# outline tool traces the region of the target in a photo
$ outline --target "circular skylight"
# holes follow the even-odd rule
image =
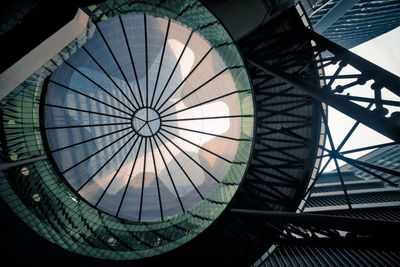
[[[240,162],[236,160],[241,142],[253,142],[250,138],[243,138],[243,130],[250,136],[252,127],[243,128],[243,120],[254,116],[250,113],[243,114],[241,104],[244,98],[252,99],[250,89],[238,90],[231,72],[232,67],[228,68],[215,47],[211,46],[200,34],[174,21],[139,13],[114,17],[98,23],[93,37],[53,73],[47,87],[44,110],[44,126],[50,154],[63,178],[81,197],[98,209],[118,217],[133,221],[160,221],[184,213],[210,196],[227,177],[235,165],[247,166],[247,162]]]

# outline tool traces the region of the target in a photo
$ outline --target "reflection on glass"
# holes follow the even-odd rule
[[[134,221],[160,221],[187,211],[212,194],[233,164],[239,164],[235,159],[241,139],[242,118],[253,114],[241,114],[240,94],[248,94],[249,90],[237,90],[231,73],[215,49],[197,33],[173,21],[148,15],[135,13],[111,18],[98,24],[94,36],[63,65],[54,72],[48,85],[45,104],[45,126],[49,147],[59,169],[68,183],[86,200],[101,210],[118,217]]]

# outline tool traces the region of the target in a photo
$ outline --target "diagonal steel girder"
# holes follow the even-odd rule
[[[267,73],[275,76],[295,87],[302,90],[315,99],[325,103],[352,118],[358,121],[391,139],[397,142],[400,142],[400,122],[395,120],[394,118],[387,118],[373,111],[369,110],[350,101],[345,96],[336,94],[327,88],[323,88],[299,78],[295,75],[287,73],[271,66],[252,57],[247,57],[247,61],[261,70]]]

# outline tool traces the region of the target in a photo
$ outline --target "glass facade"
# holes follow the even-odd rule
[[[327,28],[323,30],[320,34],[334,42],[348,49],[363,43],[379,36],[399,26],[400,24],[400,18],[399,14],[400,10],[400,2],[397,0],[379,0],[377,1],[365,0],[358,1],[340,17],[337,16],[333,18],[333,23]],[[322,20],[334,9],[342,2],[347,2],[343,0],[332,0],[330,1],[317,1],[313,7],[314,10],[308,10],[308,14],[313,25],[317,25]]]
[[[186,212],[211,195],[222,181],[233,165],[247,165],[246,161],[235,160],[241,142],[245,146],[252,143],[251,134],[244,138],[251,128],[244,129],[241,122],[253,117],[252,109],[243,114],[240,99],[251,98],[251,88],[239,90],[229,69],[217,50],[198,33],[174,21],[142,13],[134,13],[115,17],[99,22],[92,38],[51,75],[46,93],[44,112],[44,126],[49,148],[60,172],[77,193],[98,209],[115,216],[132,221],[159,221]]]

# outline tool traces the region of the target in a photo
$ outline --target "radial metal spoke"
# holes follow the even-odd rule
[[[139,209],[139,223],[141,220],[142,211],[143,201],[144,188],[145,180],[146,167],[147,155],[147,138],[143,138],[145,139],[144,150],[144,158],[142,180],[141,189],[141,193]]]
[[[142,97],[141,90],[138,77],[133,58],[129,43],[125,29],[121,16],[119,16],[121,27],[123,31],[125,41],[131,61],[132,67],[136,82],[140,97],[142,105],[143,107],[144,105],[143,99]],[[135,96],[131,87],[129,85],[131,92],[139,106],[140,106],[138,101]]]
[[[112,117],[127,120],[131,120],[131,118],[129,118],[121,116],[114,115],[106,113],[97,112],[88,110],[81,109],[69,107],[56,105],[52,104],[45,103],[45,107],[46,106],[63,109],[71,110],[76,111],[93,114],[104,116]]]
[[[160,131],[160,134],[176,147],[184,154],[190,159],[198,166],[204,171],[218,183],[220,183],[220,181],[205,168],[195,160],[191,157],[180,147],[174,142],[162,133]]]
[[[149,122],[146,120],[144,120],[138,117],[134,117],[134,118],[144,122],[147,123]],[[147,119],[147,118],[146,117],[146,119]]]
[[[106,126],[117,125],[121,125],[132,124],[129,122],[125,123],[109,123],[97,124],[79,125],[63,126],[47,127],[44,129],[49,130],[58,129],[73,128],[90,127],[97,127]]]
[[[137,137],[134,141],[134,142],[127,153],[119,166],[117,171],[115,173],[105,189],[98,200],[95,205],[96,206],[98,205],[105,194],[113,182],[119,172],[124,164],[126,160],[130,154],[138,139]],[[135,135],[134,135],[115,153],[111,159],[121,151],[123,147],[129,143]]]
[[[77,68],[72,65],[67,61],[64,62],[64,63],[73,69],[84,77],[99,88],[108,95],[114,99],[129,110],[133,113],[134,113],[134,110],[133,110],[117,98],[112,94],[109,92],[99,84],[82,72]]]
[[[143,127],[147,125],[147,123],[143,124],[137,131],[138,132],[140,132],[140,131]]]
[[[144,18],[144,28],[145,46],[145,74],[146,78],[145,76],[146,96],[146,107],[149,107],[148,102],[148,53],[147,28],[147,17],[145,12],[143,16]],[[147,141],[145,141],[145,147],[147,147]],[[147,119],[147,112],[146,114],[146,121]],[[139,222],[140,220],[140,214],[139,216]],[[146,111],[148,110],[147,108]]]
[[[162,205],[161,196],[160,192],[159,179],[156,165],[156,161],[155,159],[153,145],[151,140],[155,137],[153,137],[149,139],[150,146],[151,152],[152,157],[153,161],[154,168],[156,181],[157,187],[158,198],[159,202],[160,210],[161,219],[164,220]]]
[[[86,97],[90,99],[95,101],[104,105],[112,108],[130,116],[132,116],[132,113],[129,113],[114,106],[105,102],[95,98],[83,93],[69,87],[55,81],[51,80],[48,82],[50,82],[62,87],[75,93]]]
[[[96,64],[103,72],[107,77],[115,86],[123,95],[127,101],[131,104],[134,109],[138,109],[137,108],[127,95],[126,95],[117,83],[112,78],[103,67],[89,51],[83,46],[82,47],[82,48],[87,54]],[[135,99],[136,101],[136,98]]]
[[[148,127],[151,133],[151,136],[154,136],[155,134],[151,128],[149,124]],[[160,128],[161,126],[161,121],[160,123]],[[148,124],[150,122],[149,120]]]
[[[162,130],[184,141],[205,151],[227,162],[233,164],[242,164],[242,162],[237,162],[231,161],[209,150],[203,147],[188,140],[187,139],[177,135],[169,131],[162,128],[159,130]]]
[[[98,30],[106,46],[111,54],[113,58],[113,59],[117,65],[118,68],[120,73],[121,73],[123,77],[125,82],[129,88],[133,96],[134,96],[133,89],[132,89],[130,84],[118,61],[112,50],[107,41],[101,30],[101,28],[96,25],[96,27]],[[143,99],[141,99],[142,101],[143,104]],[[140,94],[140,89],[139,92]]]
[[[158,109],[157,107],[157,111],[159,111],[169,100],[179,89],[186,81],[197,68],[204,60],[210,53],[213,49],[213,47],[212,46],[200,60],[196,65],[182,81],[172,92],[166,99]]]
[[[174,119],[164,120],[163,118],[162,122],[182,121],[199,120],[219,119],[234,118],[250,118],[255,117],[252,115],[232,115],[228,116],[222,116],[206,117],[188,118],[178,119]],[[150,120],[149,122],[156,120],[155,118],[154,120]]]
[[[133,130],[115,140],[111,143],[107,145],[101,149],[90,155],[84,159],[75,164],[62,172],[62,174],[64,174],[68,172],[70,170],[74,168],[87,160],[101,152],[105,149],[111,146],[125,137],[130,134],[133,133]],[[135,134],[135,132],[133,136],[137,135]]]
[[[163,118],[169,116],[185,111],[202,105],[218,100],[229,96],[238,93],[249,92],[249,90],[237,90],[239,91],[234,91],[223,95],[197,104],[180,110],[170,113],[166,115],[161,116],[161,118]]]
[[[173,154],[168,147],[157,134],[156,136],[164,146],[169,153],[172,158],[176,163],[182,171],[186,177],[198,194],[201,198],[203,201],[204,197],[203,196],[188,175],[182,166],[176,158],[176,155]]]
[[[171,20],[168,20],[168,22],[165,37],[163,45],[163,47],[160,62],[156,78],[154,87],[151,101],[150,106],[153,107],[153,103],[159,79],[159,77],[164,58],[165,50],[169,33],[170,26]]]
[[[154,107],[157,107],[157,106],[163,95],[171,79],[174,74],[176,69],[179,64],[182,57],[194,32],[192,31],[191,31],[189,36],[179,57],[174,67],[173,68],[169,77],[161,92],[159,97],[154,106]],[[157,111],[159,110],[156,108]]]
[[[158,113],[161,114],[165,112],[167,110],[171,108],[191,95],[199,90],[206,85],[211,82],[215,79],[220,75],[226,71],[230,69],[228,68],[224,68],[224,69],[220,71],[220,72],[216,74],[211,78],[192,91],[178,100],[179,101],[174,102],[174,103],[163,110],[161,111],[157,110]]]
[[[128,141],[123,144],[117,151],[117,152],[112,155],[95,173],[82,185],[81,185],[77,191],[78,192],[90,182],[105,166],[121,151],[136,135],[135,133],[134,135],[130,137]],[[97,206],[98,202],[97,202],[95,206]],[[105,192],[104,190],[103,195]],[[97,153],[96,151],[95,155]],[[92,157],[94,155],[93,153]],[[64,171],[63,173],[65,173]]]
[[[115,131],[105,134],[89,139],[76,143],[63,147],[53,150],[49,151],[52,153],[54,153],[65,149],[70,148],[74,146],[80,145],[87,142],[93,141],[100,138],[112,135],[120,132],[126,130],[130,129],[132,127],[128,127]]]
[[[181,199],[179,195],[176,187],[174,182],[167,164],[165,161],[164,157],[161,151],[156,139],[154,137],[154,141],[157,147],[157,149],[163,162],[165,168],[167,172],[174,189],[176,195],[180,204],[182,211],[185,212],[185,208],[184,207]]]
[[[163,124],[161,125],[163,126],[173,128],[181,130],[193,132],[203,134],[212,136],[222,138],[231,140],[236,141],[252,141],[252,139],[239,138],[235,138],[227,136],[215,134],[210,133],[202,131],[199,131],[191,129],[179,127]]]
[[[122,197],[120,201],[116,215],[117,216],[118,216],[124,200],[125,196],[131,180],[135,165],[136,165],[137,159],[140,152],[140,149],[142,144],[143,138],[140,138],[140,141],[138,149],[136,153],[136,155],[133,163],[132,166],[128,180],[124,189],[124,191]]]

